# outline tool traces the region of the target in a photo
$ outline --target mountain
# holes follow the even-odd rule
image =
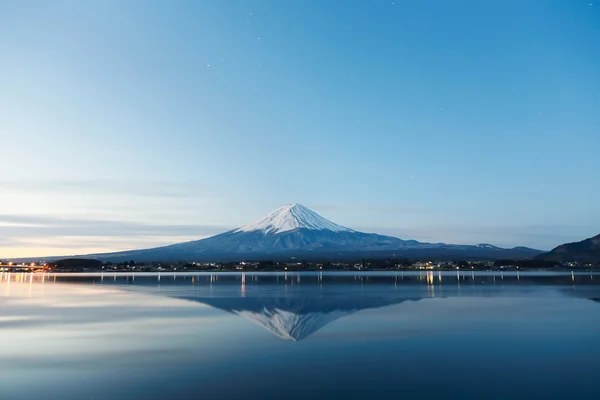
[[[598,235],[579,242],[569,243],[561,245],[546,253],[537,256],[536,259],[560,262],[575,262],[600,263],[600,235]]]
[[[361,232],[336,224],[324,218],[315,212],[299,204],[290,204],[277,209],[263,218],[240,227],[209,238],[150,249],[88,255],[107,261],[123,261],[127,260],[144,261],[232,261],[270,259],[289,259],[293,257],[308,259],[324,258],[347,259],[365,257],[402,257],[448,259],[465,258],[528,258],[541,253],[536,250],[521,247],[512,249],[504,249],[486,244],[474,246],[466,245],[449,245],[441,243],[423,243],[413,240],[404,240],[394,237]]]

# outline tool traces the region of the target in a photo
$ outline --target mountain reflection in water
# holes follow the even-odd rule
[[[600,399],[600,388],[595,384],[600,361],[600,276],[591,274],[439,272],[412,273],[192,274],[119,274],[59,275],[0,273],[0,399],[159,399],[182,398],[224,399],[237,398],[261,399],[352,398],[457,398],[466,399],[563,398]]]
[[[252,298],[248,297],[240,298],[195,298],[187,297],[183,299],[199,302],[243,317],[263,327],[280,338],[295,341],[303,340],[328,324],[338,319],[362,310],[387,306],[402,303],[406,299],[396,299],[369,297],[344,296],[335,298],[322,297],[314,298],[290,297],[276,297],[268,298],[262,297]]]
[[[135,289],[158,289],[161,295],[203,304],[242,317],[267,330],[279,338],[296,342],[304,340],[327,325],[339,319],[364,310],[381,308],[399,304],[406,301],[418,301],[425,298],[446,297],[478,297],[526,295],[534,288],[545,289],[551,288],[576,297],[586,297],[586,288],[595,289],[594,275],[590,273],[486,272],[464,271],[425,271],[419,272],[375,273],[247,273],[153,274],[142,275],[108,274],[85,276],[60,276],[61,280],[79,282],[90,279],[93,283],[122,286]],[[190,296],[189,285],[195,289]]]

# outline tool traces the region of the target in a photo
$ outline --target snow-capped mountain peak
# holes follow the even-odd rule
[[[288,204],[274,211],[263,218],[238,228],[233,232],[244,232],[261,231],[265,233],[280,233],[302,228],[312,230],[327,230],[335,232],[354,232],[353,230],[336,224],[322,217],[313,211],[299,204]]]

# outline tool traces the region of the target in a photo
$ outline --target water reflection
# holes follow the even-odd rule
[[[399,398],[398,387],[406,398],[529,398],[533,387],[538,398],[600,398],[594,375],[600,366],[600,288],[597,277],[588,273],[533,275],[527,273],[428,272],[384,274],[259,274],[63,275],[4,273],[0,275],[0,383],[2,399],[44,398],[107,399],[202,397],[208,399],[249,398]],[[231,385],[233,376],[242,380],[239,385]],[[440,385],[430,385],[432,375]]]
[[[335,320],[362,310],[382,307],[401,303],[406,299],[343,296],[336,298],[320,297],[310,298],[289,296],[283,297],[247,297],[244,292],[240,298],[207,298],[181,297],[184,299],[201,303],[243,317],[256,324],[266,329],[281,339],[296,341],[303,340]]]
[[[161,274],[141,274],[135,275],[113,274],[113,279],[107,282],[102,275],[59,275],[59,281],[73,283],[112,284],[128,290],[143,291],[202,304],[243,318],[262,327],[281,339],[293,341],[302,341],[333,322],[361,311],[381,308],[399,304],[408,300],[415,301],[426,298],[536,296],[537,290],[547,291],[550,287],[554,292],[573,297],[592,298],[599,293],[591,273],[556,273],[542,274],[536,273],[502,272],[484,273],[471,271],[465,272],[426,271],[376,274],[295,273],[219,274],[215,273],[197,274],[174,274],[166,280]]]

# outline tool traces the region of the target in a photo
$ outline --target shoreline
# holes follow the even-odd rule
[[[287,270],[259,271],[221,270],[170,271],[56,271],[0,271],[0,273],[64,275],[119,275],[123,276],[128,275],[148,276],[169,275],[208,275],[215,274],[238,275],[271,275],[278,274],[282,275],[289,274],[311,274],[316,275],[320,274],[335,275],[367,275],[371,274],[384,275],[392,275],[401,274],[418,275],[432,273],[441,273],[446,275],[478,273],[487,275],[497,273],[520,274],[574,274],[576,275],[594,273],[600,273],[600,268],[574,269],[526,269],[508,268],[506,269],[490,269],[486,270],[480,269],[465,269],[447,270],[437,269],[417,270],[413,269],[393,270],[330,270]]]

